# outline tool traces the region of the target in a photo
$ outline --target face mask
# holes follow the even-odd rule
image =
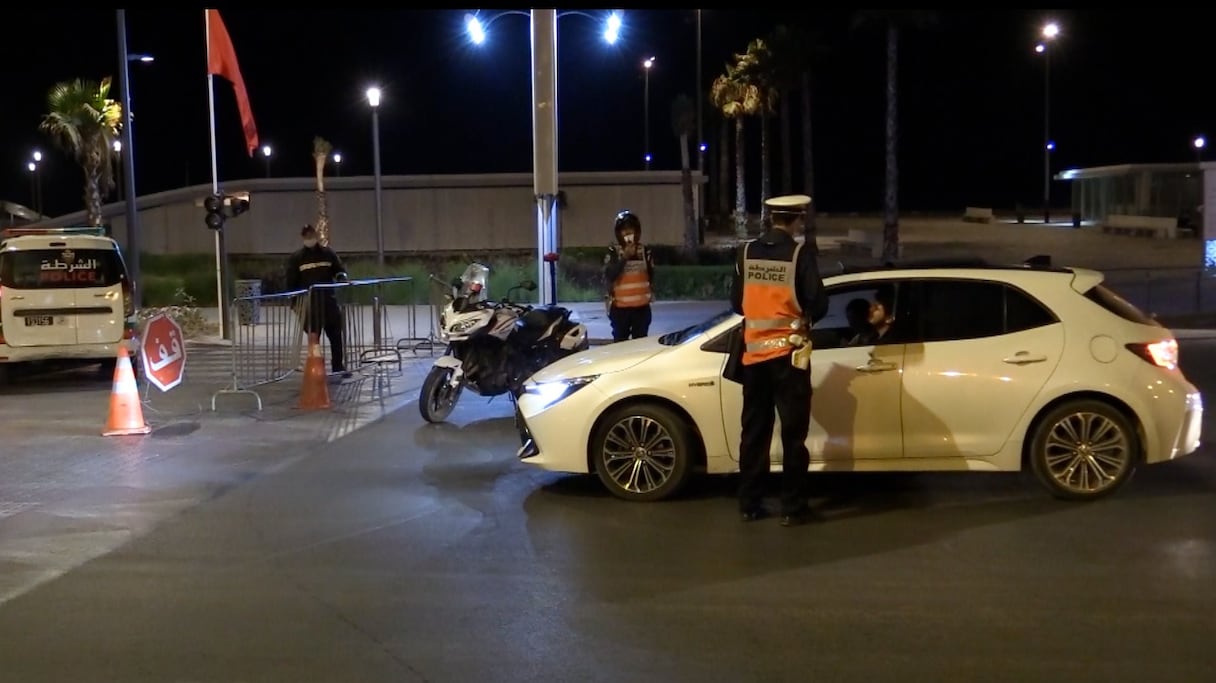
[[[317,243],[317,239],[304,239],[303,243],[305,247],[310,248],[315,247]]]

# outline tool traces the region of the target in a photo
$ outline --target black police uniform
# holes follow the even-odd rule
[[[344,280],[346,273],[345,266],[335,251],[328,247],[318,244],[312,247],[302,247],[290,256],[286,269],[286,282],[289,291],[306,289],[319,284],[331,284],[337,282],[340,275]],[[345,372],[343,335],[344,325],[342,313],[333,288],[319,288],[312,291],[304,323],[305,332],[318,335],[323,329],[331,346],[331,367],[334,372]]]
[[[783,467],[781,505],[783,523],[797,523],[807,512],[807,481],[810,458],[805,442],[809,432],[812,392],[809,371],[794,367],[788,353],[775,358],[742,367],[743,397],[739,503],[744,520],[751,520],[766,516],[761,504],[764,480],[770,470],[770,447],[777,412],[782,421]],[[795,293],[804,317],[816,322],[826,315],[828,303],[817,264],[817,251],[812,237],[801,250],[790,232],[773,228],[739,250],[739,265],[732,284],[732,309],[739,314],[743,314],[744,283],[742,278],[744,249],[749,259],[791,262],[797,253],[798,260],[795,266]]]

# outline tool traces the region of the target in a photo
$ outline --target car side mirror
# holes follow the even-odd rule
[[[519,286],[524,289],[530,292],[537,290],[537,285],[534,281],[530,280],[526,280],[521,282]]]

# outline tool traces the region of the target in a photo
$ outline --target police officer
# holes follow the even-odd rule
[[[315,285],[347,281],[346,267],[333,249],[319,244],[316,229],[311,225],[305,225],[301,231],[302,247],[290,256],[286,268],[286,283],[289,291],[308,289]],[[344,324],[341,309],[337,301],[334,288],[319,288],[311,291],[308,309],[304,317],[304,329],[310,334],[319,334],[323,329],[329,341],[331,349],[331,365],[333,372],[349,376],[345,366],[343,336]]]
[[[609,249],[604,261],[604,277],[608,295],[608,314],[611,325],[614,342],[646,337],[652,320],[651,306],[654,269],[652,254],[641,243],[641,222],[636,215],[626,210],[617,215],[614,225],[615,242]]]
[[[780,416],[783,459],[781,497],[781,522],[784,527],[802,524],[810,519],[806,488],[810,459],[806,443],[809,429],[812,393],[809,366],[798,368],[790,359],[798,343],[809,343],[810,325],[825,316],[828,303],[817,263],[817,247],[812,237],[804,245],[794,238],[805,229],[806,214],[812,198],[803,194],[770,198],[766,203],[772,214],[772,228],[740,248],[732,290],[732,308],[744,317],[741,368],[743,391],[739,503],[743,521],[753,521],[769,516],[762,504],[763,482],[770,470],[770,448],[776,415]]]

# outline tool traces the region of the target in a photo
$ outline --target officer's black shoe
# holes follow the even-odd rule
[[[815,520],[817,518],[810,509],[804,509],[799,511],[791,513],[786,513],[781,516],[780,522],[781,526],[786,527],[800,526]]]
[[[762,507],[756,507],[741,511],[741,520],[744,522],[751,522],[764,519],[770,516],[769,512]]]

